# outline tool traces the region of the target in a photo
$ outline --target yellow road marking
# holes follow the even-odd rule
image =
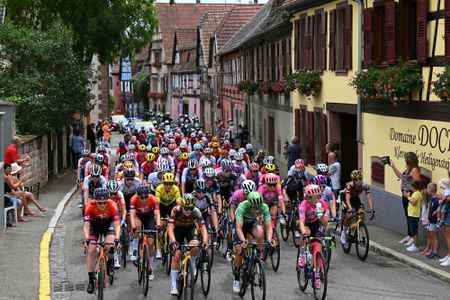
[[[43,235],[41,240],[40,249],[40,257],[39,261],[40,271],[40,283],[39,300],[51,300],[50,293],[50,276],[49,257],[49,253],[50,243],[52,236],[51,232],[46,231]]]

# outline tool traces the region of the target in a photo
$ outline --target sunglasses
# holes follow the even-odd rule
[[[165,186],[172,186],[174,184],[172,183],[164,183]]]
[[[200,193],[203,194],[207,191],[202,189],[200,190],[196,190],[198,194],[199,193],[200,195]]]
[[[90,177],[94,178],[98,178],[97,179],[101,176],[97,175],[93,175]]]
[[[129,177],[124,179],[127,181],[132,181],[135,179],[133,178]]]
[[[258,173],[260,171],[256,170],[252,170],[252,173]]]
[[[274,187],[278,184],[274,184],[270,183],[272,184],[267,183],[267,186],[270,187]]]
[[[96,201],[97,205],[106,205],[107,203],[107,201],[97,201],[97,203]]]
[[[194,207],[183,207],[183,210],[187,212],[190,212],[194,210]]]
[[[314,195],[310,196],[311,201],[312,200],[315,200],[320,199],[320,195]]]

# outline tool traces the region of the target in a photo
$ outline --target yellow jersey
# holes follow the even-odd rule
[[[165,184],[161,184],[156,188],[156,192],[155,195],[158,200],[160,204],[167,206],[180,199],[181,199],[180,191],[178,187],[174,184],[171,188],[169,192],[166,192],[164,185]]]

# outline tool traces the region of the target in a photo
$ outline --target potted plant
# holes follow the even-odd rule
[[[292,91],[297,90],[301,94],[307,97],[314,96],[319,96],[322,86],[322,81],[320,75],[317,71],[297,71],[287,76],[286,75],[286,80],[287,90]]]
[[[271,84],[271,90],[275,93],[288,95],[290,94],[290,90],[287,83],[287,80],[283,78],[283,79],[280,80]]]
[[[441,101],[446,102],[450,101],[450,66],[446,65],[444,70],[443,72],[436,75],[438,79],[432,82],[433,86],[433,92]]]
[[[252,95],[256,90],[258,86],[257,85],[257,84],[250,80],[243,80],[238,83],[238,91],[247,93],[248,95]]]

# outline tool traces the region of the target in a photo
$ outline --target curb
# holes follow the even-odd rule
[[[39,270],[40,275],[39,296],[39,300],[51,300],[50,277],[50,272],[49,255],[50,245],[55,228],[63,212],[66,205],[73,196],[78,189],[76,184],[63,198],[59,203],[51,219],[47,229],[43,234],[40,245]]]

